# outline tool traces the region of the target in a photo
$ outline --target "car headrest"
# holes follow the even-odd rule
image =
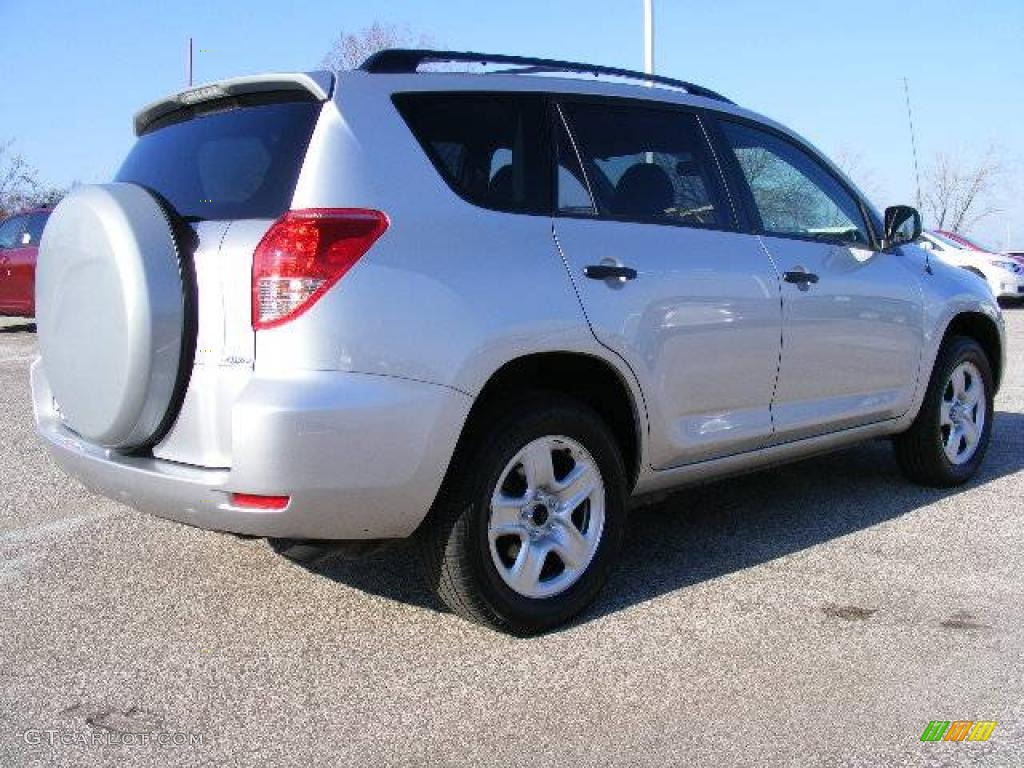
[[[674,203],[674,189],[668,174],[659,165],[651,163],[640,163],[629,168],[618,181],[612,201],[613,213],[635,216],[663,215]]]
[[[489,196],[496,201],[504,202],[508,202],[512,201],[514,194],[514,183],[513,170],[511,164],[507,164],[498,169],[491,180],[489,186]]]

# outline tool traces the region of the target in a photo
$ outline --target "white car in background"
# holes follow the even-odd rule
[[[985,279],[996,298],[1024,298],[1024,265],[1007,255],[969,248],[943,233],[933,230],[922,231],[918,244],[946,262],[972,272]]]

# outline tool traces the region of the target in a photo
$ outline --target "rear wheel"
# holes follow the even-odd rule
[[[597,414],[576,401],[553,395],[518,402],[461,449],[421,538],[426,576],[442,603],[464,618],[515,634],[534,634],[564,622],[590,604],[610,572],[624,532],[626,485],[622,458],[610,431]]]
[[[974,339],[958,336],[947,341],[940,352],[920,412],[909,430],[895,438],[896,457],[904,473],[913,480],[925,485],[943,487],[959,485],[969,480],[981,464],[990,439],[994,389],[990,363],[983,349]]]

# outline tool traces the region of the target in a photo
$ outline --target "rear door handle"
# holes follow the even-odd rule
[[[627,280],[631,280],[636,278],[638,274],[636,270],[628,267],[604,264],[586,266],[583,271],[585,276],[592,279],[602,279],[616,278]]]
[[[800,285],[815,284],[819,282],[819,275],[804,271],[786,271],[783,277],[786,282]]]

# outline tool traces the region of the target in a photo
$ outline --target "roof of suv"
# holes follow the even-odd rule
[[[553,91],[639,98],[703,106],[749,116],[783,129],[771,121],[742,109],[720,94],[704,86],[668,77],[613,67],[575,62],[507,55],[413,49],[387,49],[371,55],[358,70],[340,73],[346,79],[369,76],[387,81],[389,86],[419,90],[424,88],[545,92]],[[156,120],[166,114],[205,102],[246,93],[286,90],[304,91],[321,102],[331,98],[335,79],[329,71],[313,71],[304,73],[273,73],[232,78],[206,83],[171,94],[148,104],[136,113],[134,121],[135,132],[139,136]],[[423,64],[502,66],[498,71],[456,71],[449,69],[420,71]]]
[[[371,55],[359,69],[340,73],[334,94],[337,99],[344,90],[339,83],[378,82],[391,92],[450,90],[546,93],[592,95],[662,102],[709,109],[750,119],[786,134],[804,143],[808,141],[787,127],[767,117],[740,106],[709,88],[677,79],[630,70],[583,63],[496,54],[466,53],[420,49],[389,49]],[[446,68],[450,64],[479,65],[481,69],[471,71]],[[441,68],[421,70],[422,64],[438,64]],[[486,65],[501,65],[502,69],[486,71]],[[845,179],[846,174],[828,161]]]
[[[706,108],[754,120],[806,142],[791,130],[769,118],[742,107],[709,88],[677,79],[600,65],[497,54],[465,53],[419,49],[388,49],[370,56],[359,69],[338,73],[338,82],[378,82],[392,92],[402,91],[459,90],[593,95],[655,101]],[[449,68],[451,64],[480,66],[475,70]],[[420,68],[423,64],[437,64],[439,68],[425,70]],[[333,93],[337,98],[344,89],[338,86]],[[486,66],[502,66],[487,72]]]
[[[338,100],[350,88],[368,88],[377,83],[387,92],[448,90],[571,94],[603,96],[662,102],[707,109],[750,119],[779,131],[804,144],[809,142],[789,128],[765,116],[739,106],[716,92],[703,86],[672,78],[600,65],[507,55],[413,49],[386,49],[370,56],[359,69],[335,74],[325,71],[298,73],[274,73],[226,79],[193,87],[148,104],[135,115],[135,133],[140,136],[158,119],[174,111],[198,109],[202,103],[245,94],[287,90],[301,92],[318,101]],[[822,153],[816,153],[839,175],[855,188],[849,177]],[[478,71],[452,70],[451,64],[478,66]],[[438,64],[440,69],[421,71],[422,64]],[[499,70],[485,71],[486,66],[502,66]]]
[[[351,80],[368,76],[383,82],[392,90],[478,90],[573,93],[662,101],[706,107],[748,116],[776,125],[771,121],[741,108],[717,92],[703,86],[677,79],[625,69],[584,63],[507,55],[413,49],[388,49],[371,55],[358,70],[341,73],[338,77]],[[438,65],[436,69],[420,69],[429,64]],[[451,65],[462,65],[462,69],[452,69]],[[467,65],[478,69],[465,69]]]
[[[515,74],[573,73],[587,75],[617,77],[681,89],[689,93],[729,103],[733,103],[717,92],[693,83],[659,75],[621,68],[577,62],[502,54],[487,54],[471,52],[441,51],[426,49],[386,49],[373,54],[365,60],[359,69],[374,74],[409,74],[418,72],[420,66],[426,63],[455,63],[510,66],[519,68],[508,73]]]

